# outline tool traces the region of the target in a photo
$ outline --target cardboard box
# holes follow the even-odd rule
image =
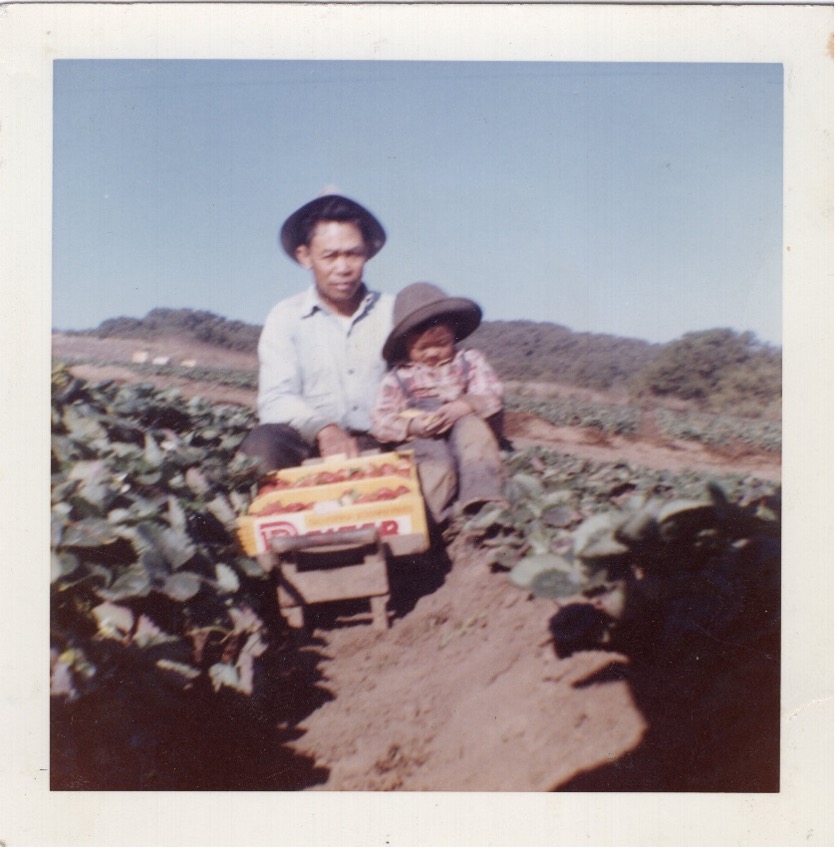
[[[255,498],[247,515],[239,517],[238,532],[240,542],[247,555],[254,556],[268,552],[270,539],[275,536],[377,527],[383,541],[394,555],[423,552],[430,546],[425,509],[412,451],[363,455],[357,458],[330,457],[319,462],[276,472],[272,475],[286,485]],[[394,499],[374,499],[379,493],[386,496],[398,493]]]

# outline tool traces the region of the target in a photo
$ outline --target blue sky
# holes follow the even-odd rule
[[[721,326],[753,331],[764,341],[781,343],[782,203],[782,66],[777,64],[710,64],[518,62],[57,60],[54,64],[53,327],[87,329],[112,316],[142,316],[154,307],[188,307],[260,324],[273,303],[307,285],[311,275],[291,262],[278,247],[277,231],[288,214],[329,187],[355,198],[378,215],[388,232],[387,246],[367,265],[367,283],[392,293],[415,280],[427,280],[481,302],[486,319],[544,320],[587,331],[665,342],[689,332]]]

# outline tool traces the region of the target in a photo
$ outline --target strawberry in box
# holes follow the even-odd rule
[[[376,527],[393,555],[423,552],[429,544],[424,505],[412,452],[407,451],[363,456],[351,459],[331,457],[315,463],[271,473],[265,479],[247,514],[239,519],[239,538],[244,549],[251,556],[268,552],[270,538],[279,535],[301,535],[312,532],[329,532]]]

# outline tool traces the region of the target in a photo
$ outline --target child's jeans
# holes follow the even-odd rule
[[[489,425],[477,415],[469,414],[457,420],[451,429],[443,435],[433,438],[416,438],[402,445],[403,449],[413,449],[427,508],[437,523],[448,519],[455,500],[460,508],[465,508],[471,503],[502,498],[503,474],[497,439]]]

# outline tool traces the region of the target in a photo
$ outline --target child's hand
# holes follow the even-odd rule
[[[411,419],[408,425],[408,434],[417,437],[430,437],[437,433],[436,429],[437,423],[437,412],[427,412],[418,414]]]
[[[434,413],[435,420],[432,425],[431,430],[432,435],[442,434],[452,428],[456,421],[469,414],[473,413],[473,410],[469,404],[463,400],[455,400],[455,401],[444,404],[438,409]]]

